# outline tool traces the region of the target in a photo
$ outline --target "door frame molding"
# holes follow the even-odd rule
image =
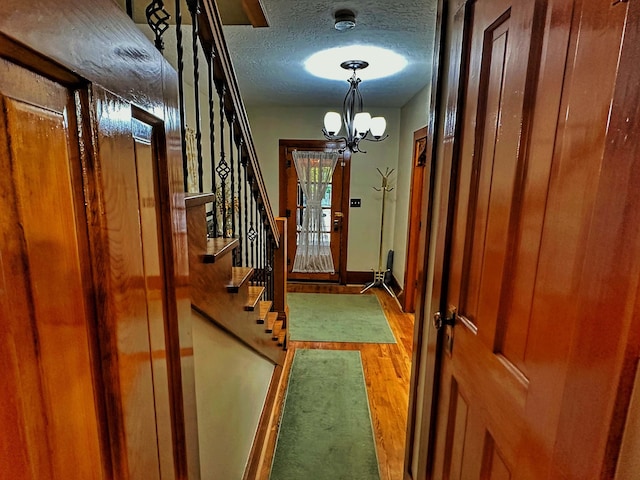
[[[438,0],[433,63],[429,117],[427,128],[427,163],[431,164],[434,186],[428,191],[429,199],[423,195],[423,208],[428,200],[427,208],[423,209],[421,221],[427,221],[427,216],[432,214],[435,222],[430,228],[421,229],[417,247],[422,251],[432,250],[433,254],[425,254],[419,267],[417,292],[415,304],[414,341],[408,411],[404,475],[405,479],[432,478],[432,471],[441,368],[442,332],[438,331],[431,320],[435,311],[446,311],[447,265],[449,254],[454,212],[452,206],[457,188],[457,165],[460,131],[460,118],[463,108],[464,62],[468,48],[468,0]],[[460,32],[460,38],[448,38],[457,28]],[[449,11],[453,11],[453,25],[448,25]],[[459,40],[459,44],[452,45],[455,40]],[[452,53],[449,48],[457,48]],[[447,63],[450,70],[445,71]]]
[[[407,233],[404,284],[404,289],[400,297],[403,309],[407,313],[415,313],[417,283],[419,274],[418,264],[422,262],[422,257],[426,252],[419,249],[419,238],[422,227],[429,229],[429,223],[423,223],[422,216],[423,208],[429,208],[431,201],[431,196],[428,190],[424,199],[425,185],[429,191],[432,187],[432,180],[434,176],[433,157],[430,158],[431,162],[427,162],[427,126],[417,129],[413,134],[412,166],[411,175]],[[418,151],[418,145],[423,139],[425,143],[425,157],[424,162],[419,162]]]
[[[333,141],[318,140],[279,139],[279,160],[278,164],[279,172],[279,217],[286,217],[287,192],[286,151],[291,148],[336,150],[345,146],[342,143]],[[339,284],[347,284],[347,257],[349,214],[349,206],[351,153],[348,149],[343,152],[343,164],[342,199],[341,210],[343,214],[339,264],[338,279]]]

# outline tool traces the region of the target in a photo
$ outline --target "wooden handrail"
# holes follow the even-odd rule
[[[221,19],[216,5],[213,0],[201,0],[203,10],[199,16],[199,28],[201,41],[204,47],[212,49],[215,54],[216,76],[216,81],[223,82],[226,87],[225,108],[227,114],[231,113],[234,123],[234,131],[243,139],[243,147],[248,158],[248,167],[255,179],[260,200],[264,208],[270,230],[273,236],[276,248],[280,245],[280,237],[270,203],[267,191],[261,171],[251,132],[247,115],[240,93],[236,76],[224,37]],[[228,100],[231,101],[232,108],[228,108]]]

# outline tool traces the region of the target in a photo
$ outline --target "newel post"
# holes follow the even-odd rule
[[[276,217],[275,220],[278,230],[280,239],[279,248],[275,250],[274,269],[274,296],[273,301],[274,311],[278,312],[278,319],[282,319],[286,328],[286,322],[288,310],[286,298],[287,286],[287,218],[281,217]]]

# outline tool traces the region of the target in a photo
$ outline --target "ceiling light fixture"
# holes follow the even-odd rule
[[[350,86],[343,103],[343,113],[342,118],[338,112],[329,111],[325,115],[323,133],[328,140],[345,142],[345,148],[340,149],[341,154],[347,148],[353,153],[359,152],[367,153],[359,148],[360,140],[379,142],[389,137],[383,134],[386,128],[386,121],[384,117],[373,117],[368,113],[363,111],[363,102],[359,87],[361,79],[357,77],[357,70],[367,68],[368,62],[360,60],[349,60],[340,64],[342,68],[354,71],[349,81]],[[346,129],[345,137],[339,135],[343,122]]]
[[[347,46],[335,47],[317,52],[307,58],[304,63],[305,69],[314,76],[321,78],[344,82],[345,73],[335,59],[350,59],[354,58],[367,59],[372,62],[366,70],[359,72],[361,79],[365,81],[393,76],[403,70],[408,64],[407,59],[394,51],[371,45],[361,44],[355,44]]]

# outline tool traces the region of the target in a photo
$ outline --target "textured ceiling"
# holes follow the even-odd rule
[[[261,0],[270,26],[265,28],[254,28],[250,26],[224,26],[224,32],[245,105],[276,105],[333,106],[340,105],[348,87],[347,80],[351,73],[345,70],[345,81],[326,80],[315,77],[304,70],[304,61],[315,52],[332,47],[356,44],[373,45],[390,49],[405,56],[410,64],[401,72],[385,79],[363,81],[360,87],[366,106],[401,107],[430,81],[432,50],[436,11],[435,0],[409,1],[385,1],[355,0],[348,2],[297,0]],[[334,29],[334,11],[345,8],[355,11],[358,22],[354,30],[339,32]],[[337,64],[350,59],[336,58]],[[371,63],[377,59],[361,58]]]

